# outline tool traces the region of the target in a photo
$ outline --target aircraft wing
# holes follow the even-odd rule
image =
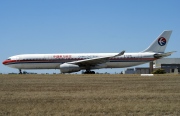
[[[160,58],[169,56],[173,53],[177,51],[173,51],[171,52],[164,53],[158,54],[154,54],[155,59],[156,58]]]
[[[95,65],[107,62],[109,59],[115,57],[123,55],[125,52],[126,51],[123,51],[117,54],[112,56],[100,57],[93,58],[89,59],[81,60],[70,62],[66,62],[69,64],[85,65]]]

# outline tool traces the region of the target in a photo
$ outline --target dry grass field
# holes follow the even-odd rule
[[[49,115],[56,116],[64,115],[65,116],[85,116],[94,115],[99,116],[110,115],[126,115],[130,116],[149,115],[167,115],[169,116],[180,115],[180,75],[157,75],[153,77],[142,77],[138,75],[111,75],[107,74],[101,75],[62,75],[0,75],[0,115],[3,116],[9,115],[14,116],[14,115],[18,116],[23,115],[32,116],[36,115],[41,116]]]

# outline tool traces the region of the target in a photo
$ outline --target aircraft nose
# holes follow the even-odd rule
[[[4,65],[8,62],[6,60],[1,63]]]
[[[1,63],[4,65],[6,65],[12,61],[8,60],[5,60]]]

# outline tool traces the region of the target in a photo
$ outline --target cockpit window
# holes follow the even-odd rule
[[[9,60],[11,60],[11,58],[6,59]]]

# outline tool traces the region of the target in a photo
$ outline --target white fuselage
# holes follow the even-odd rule
[[[66,73],[77,72],[81,70],[86,70],[85,74],[95,74],[95,72],[90,70],[93,70],[91,69],[112,68],[118,68],[129,67],[138,65],[153,61],[160,58],[166,57],[172,54],[174,52],[170,52],[164,53],[165,50],[171,34],[173,32],[170,30],[166,30],[158,36],[149,47],[141,52],[135,53],[125,53],[125,51],[124,50],[119,53],[91,53],[71,54],[26,54],[13,56],[4,61],[3,64],[13,68],[15,68],[19,69],[21,75],[21,69],[60,69],[61,73]]]
[[[4,61],[3,64],[13,68],[22,69],[59,69],[61,64],[65,63],[70,62],[81,60],[90,59],[92,58],[103,57],[111,55],[115,55],[117,53],[84,53],[82,54],[29,54],[19,55],[13,56]],[[143,53],[139,52],[141,53],[125,53],[124,55],[112,58],[109,59],[108,62],[104,63],[103,67],[101,68],[120,68],[133,66],[143,64],[157,59],[152,56],[156,53],[147,52]],[[91,69],[97,69],[97,67],[91,67]],[[84,67],[81,67],[81,69],[84,69]]]

